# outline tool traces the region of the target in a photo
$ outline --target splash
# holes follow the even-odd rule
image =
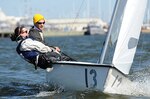
[[[39,94],[39,96],[41,92],[52,92],[53,94],[54,89],[50,88],[52,87],[50,86],[45,83],[38,84],[28,83],[21,83],[15,82],[12,82],[8,83],[0,83],[0,96],[30,96]]]
[[[134,74],[131,75],[132,81],[132,85],[134,89],[133,92],[134,90],[133,94],[137,95],[146,96],[150,96],[150,68],[148,67],[146,68],[134,73]]]
[[[124,95],[139,96],[148,96],[149,98],[150,94],[150,68],[146,68],[146,69],[141,70],[137,72],[136,72],[129,76],[129,80],[130,78],[131,82],[126,82],[125,84],[118,88],[119,87],[113,88],[107,88],[106,93],[120,94]]]
[[[34,97],[43,97],[48,96],[52,96],[56,93],[58,92],[54,91],[49,91],[51,92],[47,91],[43,91],[39,93]]]

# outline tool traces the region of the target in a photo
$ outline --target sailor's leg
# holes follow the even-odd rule
[[[38,57],[37,62],[37,66],[43,69],[45,69],[49,67],[50,69],[52,67],[51,62],[47,60],[47,58],[44,54],[40,54]]]

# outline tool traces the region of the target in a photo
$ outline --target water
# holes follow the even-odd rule
[[[15,42],[11,42],[9,38],[1,38],[0,41],[0,53],[1,51],[0,60],[0,98],[4,98],[5,99],[9,98],[14,99],[30,99],[28,98],[37,99],[138,99],[149,99],[150,97],[150,64],[150,35],[148,34],[143,34],[140,40],[140,44],[136,53],[136,57],[131,70],[130,73],[130,78],[133,80],[135,88],[134,90],[129,89],[124,95],[119,95],[124,93],[110,94],[106,94],[98,92],[91,92],[87,91],[83,92],[74,92],[68,91],[62,92],[62,91],[58,89],[56,90],[52,90],[51,87],[46,82],[45,74],[45,70],[40,69],[36,70],[35,71],[34,66],[28,63],[22,59],[18,56],[15,50],[16,44]],[[80,61],[95,62],[97,62],[100,54],[103,42],[106,36],[102,35],[97,35],[95,36],[83,36],[61,37],[50,37],[46,38],[46,41],[51,45],[56,45],[60,47],[63,52],[68,54],[70,56]]]

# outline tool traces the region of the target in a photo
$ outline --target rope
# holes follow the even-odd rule
[[[82,0],[81,4],[74,19],[73,22],[73,24],[71,26],[72,28],[75,23],[80,14],[82,8],[84,3],[85,3],[86,0]],[[63,49],[65,45],[65,42],[62,46]],[[64,42],[68,40],[66,38]],[[69,32],[67,35],[69,36]]]
[[[75,17],[74,20],[73,24],[74,24],[76,20],[79,16],[81,9],[85,1],[86,0],[82,0],[82,3],[81,4]]]

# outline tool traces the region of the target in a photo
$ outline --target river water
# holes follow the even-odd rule
[[[17,46],[16,42],[10,42],[12,41],[8,38],[0,38],[0,92],[0,98],[5,99],[9,98],[14,99],[68,99],[138,99],[149,99],[150,97],[150,38],[149,40],[150,36],[149,34],[142,34],[140,40],[138,48],[136,54],[135,60],[131,69],[130,74],[131,79],[132,79],[136,86],[134,91],[133,92],[129,89],[128,88],[129,92],[113,94],[106,94],[98,92],[88,92],[90,91],[78,92],[66,91],[62,92],[61,90],[52,90],[50,86],[46,83],[46,75],[45,70],[40,69],[36,70],[35,70],[33,65],[30,64],[25,61],[18,55],[17,54],[15,50],[16,44]],[[63,52],[76,59],[80,61],[95,62],[97,62],[100,54],[105,37],[105,35],[98,35],[94,36],[81,36],[59,37],[48,37],[46,38],[46,42],[50,45],[59,46]]]

